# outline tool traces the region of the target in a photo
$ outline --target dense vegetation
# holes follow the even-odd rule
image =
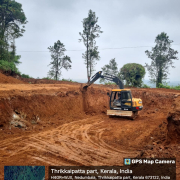
[[[19,73],[17,66],[20,62],[20,60],[19,62],[20,56],[16,54],[16,49],[15,40],[20,37],[22,37],[25,30],[25,26],[24,26],[27,22],[26,17],[23,11],[22,6],[21,4],[13,0],[0,0],[0,69],[4,71],[8,71],[12,72]]]

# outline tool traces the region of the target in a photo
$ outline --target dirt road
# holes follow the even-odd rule
[[[136,120],[138,121],[133,121],[121,118],[114,118],[111,120],[104,115],[95,115],[95,116],[61,125],[56,128],[51,128],[50,130],[46,130],[42,132],[30,134],[31,135],[23,135],[19,137],[9,138],[6,140],[1,141],[0,150],[1,157],[0,158],[1,165],[38,165],[68,165],[91,165],[95,166],[99,165],[123,165],[123,158],[128,157],[135,157],[141,154],[141,149],[139,144],[138,139],[142,141],[142,137],[149,134],[156,126],[155,125],[148,130],[146,123],[144,123],[140,126],[142,119]],[[136,131],[137,143],[136,145],[135,142],[133,147],[133,139],[129,138],[134,136]],[[120,131],[119,133],[112,133],[114,130],[114,126],[117,126]],[[123,136],[119,139],[114,137],[119,135]]]

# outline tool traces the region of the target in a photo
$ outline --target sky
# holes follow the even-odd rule
[[[149,65],[151,61],[144,52],[147,50],[151,50],[155,45],[155,37],[162,32],[165,32],[173,42],[172,49],[179,51],[178,58],[180,59],[180,13],[179,9],[180,5],[180,0],[96,0],[15,0],[21,4],[27,18],[28,22],[25,26],[26,30],[22,38],[16,39],[17,54],[21,56],[19,68],[20,72],[31,76],[35,78],[39,77],[40,78],[47,77],[47,74],[50,69],[51,55],[47,48],[59,40],[65,45],[66,50],[65,55],[71,56],[72,64],[72,68],[67,71],[63,68],[61,78],[76,80],[87,80],[86,68],[82,55],[85,51],[85,47],[83,43],[78,41],[80,38],[79,32],[83,32],[83,27],[82,23],[83,19],[87,17],[90,9],[95,12],[98,19],[97,25],[98,24],[103,32],[96,41],[100,54],[100,61],[97,61],[95,68],[95,72],[100,71],[103,66],[109,63],[111,59],[115,58],[119,70],[124,64],[131,63],[138,63],[144,66],[147,62]],[[175,68],[169,68],[169,81],[178,81],[180,76],[180,60],[173,60]],[[149,75],[147,71],[144,79],[149,80]],[[120,48],[118,49],[111,49],[113,48]]]

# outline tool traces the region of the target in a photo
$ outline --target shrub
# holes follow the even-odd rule
[[[163,84],[159,83],[159,88],[171,89],[180,90],[180,85],[175,86],[171,86],[166,83],[167,84]]]
[[[144,85],[143,83],[142,88],[149,88],[151,87],[145,84]]]
[[[26,74],[21,74],[21,77],[24,78],[33,78],[28,75]]]
[[[0,69],[4,71],[12,71],[18,74],[20,73],[18,69],[14,63],[15,62],[9,62],[4,60],[0,60]]]

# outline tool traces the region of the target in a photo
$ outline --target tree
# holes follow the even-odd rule
[[[88,17],[83,19],[82,24],[83,22],[83,29],[84,27],[82,34],[80,31],[79,33],[82,38],[82,39],[79,39],[81,43],[82,40],[83,40],[85,47],[86,45],[86,50],[82,57],[85,59],[85,62],[87,70],[87,74],[88,82],[89,82],[91,76],[94,69],[95,63],[95,61],[100,59],[98,50],[98,46],[96,46],[96,42],[95,40],[98,36],[99,38],[99,33],[102,33],[101,28],[98,24],[97,26],[98,18],[95,13],[91,10],[89,10]]]
[[[100,60],[100,58],[98,48],[99,47],[95,46],[91,48],[89,48],[88,57],[89,71],[90,76],[91,78],[92,74],[95,70],[95,65],[97,64],[96,61]],[[85,53],[84,52],[82,57],[86,60],[87,60],[87,50]],[[87,65],[87,63],[85,60],[85,64]]]
[[[118,66],[117,68],[118,65],[115,60],[115,59],[116,58],[112,59],[108,62],[110,63],[106,65],[101,68],[104,74],[105,73],[106,73],[116,76],[118,75]],[[100,81],[101,82],[107,82],[107,80],[101,78]]]
[[[125,64],[120,70],[120,73],[118,75],[121,80],[125,80],[126,81],[126,85],[130,85],[134,87],[141,87],[142,83],[142,80],[145,74],[145,69],[142,65],[134,63],[127,63],[129,64]]]
[[[150,51],[146,50],[145,52],[149,59],[150,58],[152,60],[150,65],[149,66],[146,62],[146,66],[145,66],[149,72],[150,76],[150,80],[152,83],[156,83],[156,87],[159,87],[159,84],[162,84],[164,80],[166,80],[169,73],[168,71],[170,66],[174,68],[172,59],[173,60],[178,60],[178,57],[175,55],[179,53],[178,52],[172,49],[171,46],[172,40],[169,40],[169,35],[168,37],[166,33],[163,32],[157,36],[155,40],[156,45],[152,49],[152,51]]]
[[[17,38],[23,35],[23,34],[25,30],[24,24],[28,23],[27,22],[27,20],[22,8],[22,5],[14,0],[0,0],[0,37],[1,40],[5,40],[5,36],[9,39]],[[21,25],[23,25],[22,27],[21,29]]]
[[[4,64],[9,64],[8,66],[12,71],[16,71],[17,70],[16,65],[18,65],[20,63],[19,58],[20,60],[20,56],[17,56],[16,53],[15,39],[20,37],[23,36],[25,26],[24,26],[27,22],[27,20],[22,8],[22,5],[14,0],[0,0],[0,60],[2,61],[6,61],[8,62]],[[6,69],[8,68],[3,68],[2,66],[2,69]],[[10,68],[13,67],[13,69]],[[5,63],[0,63],[3,64]]]
[[[64,52],[66,51],[64,44],[59,41],[61,40],[59,40],[53,44],[55,45],[53,46],[48,47],[49,50],[51,54],[51,58],[52,60],[49,65],[52,65],[51,69],[48,73],[48,74],[50,77],[55,79],[58,80],[61,75],[61,70],[62,68],[67,69],[65,70],[71,69],[71,64],[69,63],[72,63],[70,57],[66,55],[67,56],[64,56]]]

